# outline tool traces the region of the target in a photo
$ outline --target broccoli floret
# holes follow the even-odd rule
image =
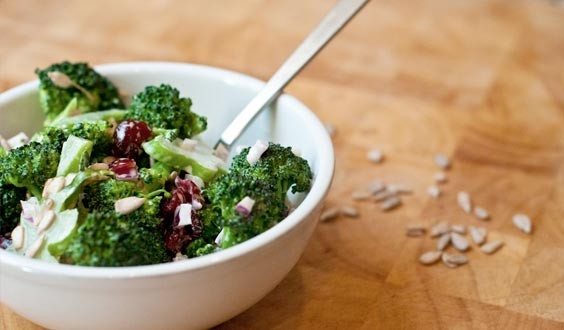
[[[202,132],[207,128],[207,121],[205,117],[197,115],[190,110],[192,102],[189,98],[180,97],[179,91],[175,88],[166,84],[162,84],[159,86],[147,86],[144,91],[134,96],[130,105],[126,118],[144,121],[152,128],[172,130],[177,130],[179,138],[189,138]]]
[[[206,222],[214,223],[224,230],[221,247],[225,248],[240,243],[265,231],[280,221],[287,215],[286,194],[291,187],[292,192],[302,192],[310,189],[312,177],[312,173],[307,161],[293,154],[290,148],[286,148],[279,145],[270,143],[268,149],[254,165],[249,164],[246,159],[248,148],[233,159],[229,173],[220,176],[203,191],[210,203],[209,210],[201,213]],[[236,205],[246,196],[252,198],[255,202],[251,213],[246,217],[240,214],[236,209]]]
[[[108,121],[100,120],[98,121],[91,121],[68,123],[61,126],[48,126],[41,132],[36,134],[32,139],[33,141],[44,142],[56,142],[62,145],[68,138],[71,135],[92,141],[93,147],[91,154],[91,158],[92,162],[97,161],[101,161],[105,156],[109,155],[113,139],[111,132],[111,125]]]
[[[17,225],[20,219],[20,214],[22,209],[20,201],[26,199],[26,188],[19,188],[9,184],[4,184],[0,183],[0,236],[12,231]]]
[[[40,198],[45,182],[56,175],[59,162],[62,145],[61,141],[50,143],[46,141],[42,143],[33,142],[15,149],[10,150],[8,154],[0,159],[0,167],[2,171],[0,174],[0,182],[7,183],[19,187],[24,187],[28,189],[30,193],[39,198]]]
[[[291,147],[286,147],[270,142],[268,148],[254,165],[250,165],[246,158],[250,148],[246,148],[233,158],[230,168],[230,173],[239,173],[244,176],[251,177],[257,180],[268,181],[277,185],[280,193],[285,195],[289,188],[291,187],[293,193],[306,191],[310,188],[313,175],[311,170],[306,160],[297,156],[292,152]]]
[[[127,215],[121,215],[112,210],[102,211],[91,211],[83,225],[81,225],[76,233],[71,239],[69,245],[61,257],[60,262],[77,265],[110,267],[154,264],[171,261],[164,246],[164,239],[163,234],[159,227],[160,221],[158,214],[160,209],[161,195],[150,199],[139,209]]]
[[[143,190],[148,193],[159,189],[163,189],[170,176],[172,169],[162,163],[155,163],[152,167],[148,168],[141,168],[139,171],[139,178],[144,184]]]
[[[123,108],[124,105],[120,98],[118,89],[107,79],[99,74],[86,63],[71,63],[67,61],[54,64],[43,70],[37,69],[35,71],[38,76],[40,81],[39,92],[40,103],[46,115],[46,124],[55,119],[66,107],[74,97],[77,101],[77,109],[79,113],[83,113],[114,108]],[[55,81],[49,75],[50,72],[55,72],[63,74],[70,79],[71,83]]]
[[[217,250],[217,246],[214,244],[207,243],[203,238],[199,238],[188,245],[185,251],[185,254],[190,258],[201,256],[213,253]]]
[[[113,179],[102,181],[86,186],[84,190],[84,197],[82,201],[85,207],[91,211],[111,212],[114,208],[114,202],[119,199],[138,195],[137,186],[136,182],[126,181],[120,181]]]

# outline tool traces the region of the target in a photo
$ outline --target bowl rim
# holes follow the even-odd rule
[[[70,278],[109,279],[140,278],[165,276],[181,272],[193,271],[228,262],[267,245],[283,236],[305,220],[323,200],[330,186],[333,177],[334,165],[334,155],[332,142],[323,124],[311,110],[296,98],[284,92],[275,102],[294,108],[301,119],[307,122],[310,129],[313,134],[317,148],[317,161],[319,168],[311,189],[302,202],[295,210],[282,221],[265,232],[228,249],[219,251],[212,254],[177,262],[173,262],[151,265],[120,267],[93,267],[56,264],[28,258],[0,249],[0,265],[16,268],[27,273],[62,276]],[[106,75],[125,75],[133,73],[166,72],[189,72],[199,75],[203,75],[233,84],[241,85],[259,91],[266,83],[251,76],[230,70],[198,64],[175,62],[146,62],[127,62],[103,64],[93,67],[100,73]],[[14,87],[0,94],[0,112],[4,104],[33,92],[38,86],[38,79]],[[1,272],[4,267],[0,267]]]

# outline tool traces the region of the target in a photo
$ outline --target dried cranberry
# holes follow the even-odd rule
[[[177,177],[175,180],[175,187],[171,192],[171,197],[164,200],[161,204],[161,214],[164,220],[165,232],[165,247],[173,254],[179,252],[191,241],[200,237],[202,232],[202,221],[194,209],[192,212],[192,224],[178,228],[179,219],[177,210],[181,204],[187,203],[198,204],[203,204],[204,200],[197,185],[190,180],[185,180]]]
[[[113,141],[112,152],[114,156],[134,159],[138,156],[140,147],[142,143],[150,138],[152,133],[151,130],[145,122],[133,120],[123,120],[115,129],[113,137]]]
[[[109,164],[109,169],[116,174],[116,180],[137,180],[138,176],[138,169],[135,161],[131,159],[125,158],[120,158]]]

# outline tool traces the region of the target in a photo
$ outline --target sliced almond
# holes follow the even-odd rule
[[[419,259],[420,263],[421,263],[425,265],[430,265],[435,263],[441,258],[442,252],[443,251],[428,251],[420,256]]]
[[[463,191],[457,193],[457,199],[458,205],[465,211],[463,212],[470,213],[472,210],[472,205],[470,197],[468,193]]]
[[[485,244],[481,246],[481,251],[487,254],[492,254],[498,250],[503,246],[504,242],[500,240],[496,240]]]
[[[434,185],[427,187],[427,194],[432,198],[436,199],[440,197],[441,193],[441,191],[439,187],[435,185]]]
[[[447,247],[451,240],[451,234],[449,233],[444,233],[446,234],[442,234],[438,239],[436,243],[436,246],[437,250],[441,251],[445,249]]]
[[[359,213],[357,209],[353,207],[349,206],[346,206],[341,208],[341,214],[345,215],[343,216],[351,217],[353,218],[358,217]]]
[[[460,234],[465,234],[466,232],[466,227],[463,225],[452,225],[450,228],[452,232],[454,232]]]
[[[488,220],[490,216],[487,210],[479,206],[476,206],[473,211],[475,216],[479,219],[482,220]]]
[[[482,245],[485,241],[487,233],[487,229],[482,227],[478,228],[479,227],[470,226],[469,229],[470,236],[473,242],[477,245]]]
[[[430,233],[431,237],[437,237],[442,235],[448,232],[449,230],[449,226],[447,222],[445,221],[443,221],[437,224],[432,227]]]
[[[451,256],[449,253],[443,252],[441,258],[444,264],[449,268],[457,268],[458,266],[458,264],[451,262]]]
[[[467,239],[463,236],[455,232],[451,233],[451,241],[453,245],[457,250],[462,251],[466,251],[469,247],[469,243]]]
[[[320,217],[320,221],[325,222],[333,219],[337,217],[339,214],[340,213],[338,208],[330,208],[323,210]]]
[[[52,210],[47,210],[44,214],[42,218],[42,219],[38,225],[38,230],[40,231],[44,231],[49,228],[49,227],[54,221],[56,217],[56,215],[54,211]]]
[[[24,256],[29,258],[33,258],[41,248],[44,242],[45,234],[42,234],[38,236],[38,237],[27,249],[24,254]]]
[[[114,204],[115,210],[116,212],[121,214],[124,215],[128,214],[138,209],[145,203],[146,199],[133,196],[129,197],[128,197],[117,200]]]
[[[530,219],[527,215],[523,214],[515,214],[512,219],[515,226],[523,232],[529,234],[531,233],[532,229],[532,223]]]
[[[24,227],[23,227],[19,225],[13,229],[11,233],[12,245],[15,249],[19,249],[23,247],[24,242],[24,238],[25,232]]]
[[[411,225],[407,227],[406,231],[406,235],[410,237],[419,237],[424,235],[426,231],[426,228],[421,225]]]
[[[381,209],[386,212],[387,211],[389,211],[401,205],[401,199],[397,196],[390,196],[383,201],[381,205]]]
[[[353,192],[351,197],[355,200],[364,200],[368,199],[373,194],[369,193],[371,192],[360,190]]]

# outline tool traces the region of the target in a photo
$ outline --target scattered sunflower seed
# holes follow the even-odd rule
[[[376,202],[380,202],[385,200],[389,198],[397,196],[397,195],[386,190],[382,191],[381,191],[375,194],[373,200]]]
[[[43,191],[42,196],[44,199],[48,198],[51,194],[56,193],[62,189],[65,185],[66,182],[65,177],[60,176],[62,177],[49,178],[45,184]]]
[[[145,203],[146,199],[133,196],[129,197],[123,198],[122,199],[116,200],[114,204],[115,210],[116,212],[121,214],[124,215],[128,214],[138,209]]]
[[[45,236],[45,234],[41,234],[27,249],[24,254],[24,256],[29,258],[33,258],[41,248],[43,244]]]
[[[437,172],[434,176],[434,180],[438,183],[446,183],[448,180],[446,173],[442,172]]]
[[[386,188],[387,191],[392,194],[411,194],[413,191],[414,190],[410,187],[404,184],[388,184]]]
[[[56,86],[64,89],[72,87],[74,84],[70,77],[62,72],[54,71],[50,72],[47,73],[47,74],[52,83]]]
[[[461,251],[465,251],[469,248],[469,244],[467,239],[463,236],[455,232],[451,233],[451,241],[453,245],[457,250]]]
[[[23,247],[25,231],[24,233],[24,227],[23,227],[19,225],[17,227],[13,229],[11,233],[12,245],[15,249],[19,249]]]
[[[109,156],[105,157],[102,161],[103,163],[108,164],[108,165],[112,163],[116,160],[117,160],[117,158],[113,156]]]
[[[339,215],[339,209],[337,208],[329,208],[327,209],[326,209],[322,212],[320,217],[320,221],[325,222],[331,220],[335,218]]]
[[[383,201],[381,205],[381,209],[384,211],[389,211],[401,205],[401,199],[397,196],[390,196]]]
[[[103,163],[95,163],[89,166],[88,168],[94,170],[107,170],[109,169],[109,165],[105,163],[101,162]]]
[[[523,214],[515,214],[513,217],[513,224],[524,233],[530,234],[532,230],[532,223],[530,219],[527,215]]]
[[[479,206],[476,206],[474,209],[474,214],[478,219],[483,220],[488,220],[490,216],[487,210]]]
[[[377,194],[385,190],[386,188],[386,187],[383,183],[383,182],[376,180],[377,181],[373,181],[368,188],[368,191],[372,194]]]
[[[448,261],[451,263],[458,265],[462,265],[468,263],[468,259],[466,255],[462,254],[449,254],[447,257]]]
[[[450,229],[452,230],[450,231],[460,234],[465,234],[466,232],[466,227],[463,225],[452,225]]]
[[[473,242],[477,245],[482,245],[485,241],[487,233],[487,229],[483,227],[478,227],[470,226],[469,229],[470,236]]]
[[[434,156],[434,161],[436,165],[440,168],[444,170],[448,169],[450,166],[450,161],[448,157],[443,154],[438,154]]]
[[[351,195],[354,200],[364,200],[368,199],[372,195],[370,192],[366,191],[357,190],[352,193],[352,195]]]
[[[487,254],[492,254],[498,250],[503,246],[504,242],[500,240],[496,240],[485,244],[481,246],[481,251]]]
[[[50,199],[45,200],[43,208],[43,210],[47,210],[45,211],[51,210],[54,206],[54,202],[53,200],[49,198]]]
[[[377,164],[382,162],[384,158],[384,157],[383,153],[378,149],[371,149],[367,154],[367,159],[373,163]]]
[[[445,221],[443,221],[433,226],[430,231],[431,237],[437,237],[449,232],[449,226],[447,222]]]
[[[38,230],[41,231],[39,232],[44,231],[49,228],[50,225],[52,224],[56,217],[55,213],[53,210],[49,210],[45,212],[39,224],[38,225]]]
[[[353,218],[358,217],[359,213],[357,209],[353,207],[349,206],[346,206],[341,208],[341,214],[345,215],[343,216],[351,217]]]
[[[406,231],[406,235],[410,237],[419,237],[424,235],[426,231],[425,227],[424,227],[421,225],[411,225],[407,227]]]
[[[441,258],[442,252],[443,251],[429,251],[427,252],[422,254],[419,258],[420,263],[424,264],[425,265],[430,265],[435,263]]]
[[[468,193],[463,191],[457,193],[457,200],[458,204],[466,213],[470,213],[472,210],[472,205],[470,197]]]
[[[451,255],[445,252],[443,252],[441,258],[444,264],[449,268],[457,268],[458,266],[458,264],[451,262]]]
[[[430,197],[436,199],[441,195],[441,191],[439,187],[435,185],[434,185],[427,187],[427,192]]]
[[[444,233],[446,234],[442,234],[438,239],[436,243],[436,246],[437,250],[441,251],[445,249],[447,247],[451,240],[451,234],[449,233]]]

